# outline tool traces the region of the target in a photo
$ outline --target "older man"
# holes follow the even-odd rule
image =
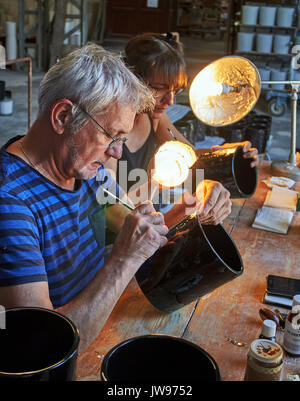
[[[114,55],[95,45],[88,45],[67,56],[49,70],[41,84],[39,94],[39,111],[36,121],[25,136],[13,138],[0,151],[0,304],[6,307],[25,306],[36,306],[59,310],[73,320],[81,333],[81,350],[85,349],[101,329],[121,294],[138,269],[158,248],[166,243],[167,228],[162,214],[155,212],[151,202],[144,202],[131,211],[119,205],[109,207],[107,221],[118,233],[110,256],[104,262],[105,232],[105,206],[97,202],[96,194],[100,187],[111,184],[103,164],[110,158],[120,158],[125,135],[131,131],[136,114],[153,107],[153,99],[148,91],[123,64],[119,56]],[[209,215],[215,207],[229,213],[229,197],[227,191],[219,184],[209,182],[204,201]]]

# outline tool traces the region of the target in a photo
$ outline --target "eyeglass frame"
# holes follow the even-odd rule
[[[159,97],[163,98],[168,94],[171,92],[173,92],[175,96],[184,91],[184,88],[180,88],[176,90],[172,90],[164,88],[158,88],[154,86],[149,83],[147,83],[148,87],[154,91],[157,92],[161,90],[162,90],[166,91],[166,93],[162,95],[157,95],[157,97]],[[155,92],[154,97],[156,94]]]
[[[108,144],[108,148],[110,149],[118,142],[122,142],[122,144],[126,143],[127,139],[128,138],[114,137],[94,118],[83,108],[80,105],[76,104],[75,105],[84,113],[103,131],[105,135],[111,139],[113,140]]]

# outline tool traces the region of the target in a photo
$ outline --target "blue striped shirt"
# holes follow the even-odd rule
[[[39,173],[20,158],[5,151],[6,147],[15,140],[21,137],[16,137],[9,141],[0,151],[0,286],[8,286],[41,281],[48,281],[50,296],[54,309],[67,303],[81,291],[92,279],[104,262],[105,232],[105,206],[98,203],[96,199],[97,190],[103,182],[112,180],[103,166],[99,168],[97,179],[76,181],[76,189],[73,191],[60,188]],[[105,186],[111,185],[111,182],[106,182]]]

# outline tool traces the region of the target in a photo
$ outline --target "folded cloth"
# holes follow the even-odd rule
[[[262,181],[270,188],[272,188],[275,186],[290,188],[294,186],[295,185],[295,181],[286,177],[278,177],[274,176]]]
[[[296,209],[297,204],[298,200],[298,192],[285,188],[283,188],[278,186],[274,186],[271,191],[268,191],[264,204],[264,206],[268,206],[270,207],[290,210],[294,212]]]
[[[205,136],[205,139],[202,141],[195,142],[195,148],[198,149],[210,149],[211,147],[212,146],[217,145],[221,145],[225,142],[224,138],[216,136]]]
[[[170,120],[173,124],[178,121],[182,119],[191,109],[189,106],[186,106],[178,104],[173,104],[166,109],[166,112]]]

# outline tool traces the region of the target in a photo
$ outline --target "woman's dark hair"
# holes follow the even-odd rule
[[[183,54],[181,43],[175,40],[175,36],[171,34],[163,35],[152,33],[145,33],[136,36],[129,40],[125,48],[125,52],[126,62],[129,67],[132,68],[134,73],[146,82],[148,82],[155,77],[159,76],[163,81],[168,83],[171,87],[182,88],[186,87],[188,79],[186,71],[186,65]]]

